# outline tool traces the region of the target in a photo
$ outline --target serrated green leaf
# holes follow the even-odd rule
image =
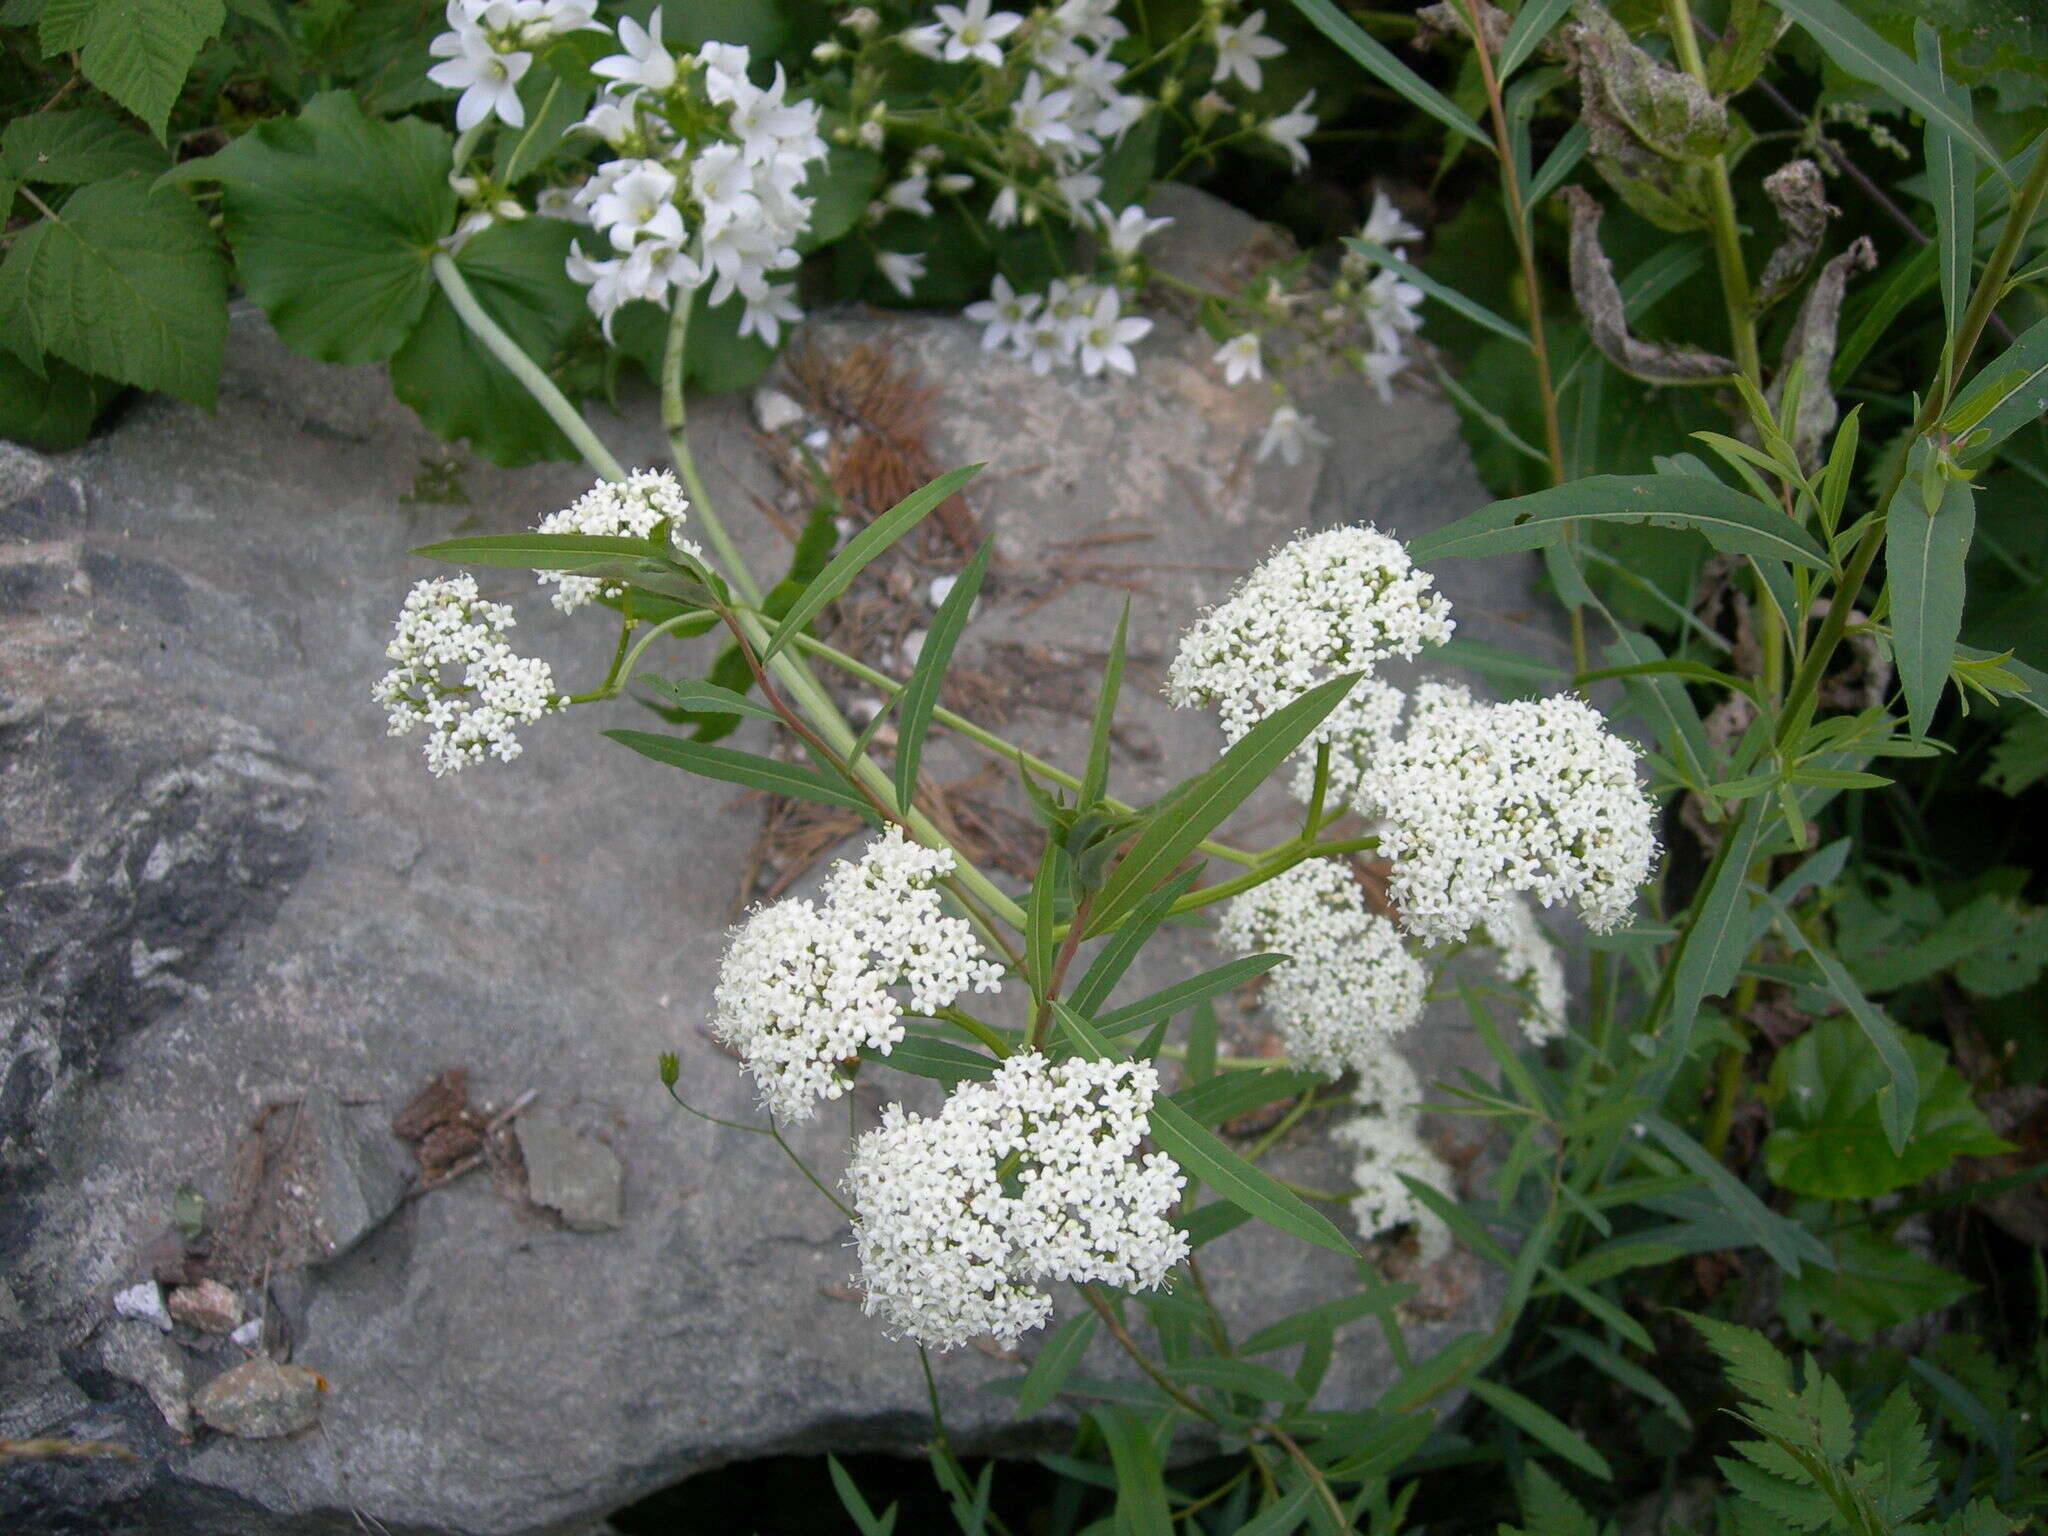
[[[82,186],[56,213],[21,231],[0,270],[0,280],[19,298],[32,324],[35,344],[85,372],[168,393],[210,408],[214,400],[226,332],[226,267],[205,219],[186,194],[132,176]]]
[[[1062,1324],[1046,1337],[1021,1383],[1015,1405],[1015,1417],[1030,1418],[1042,1412],[1052,1404],[1066,1379],[1085,1354],[1096,1333],[1098,1318],[1092,1310],[1078,1314]]]
[[[1909,450],[1907,472],[1889,507],[1885,547],[1892,608],[1893,649],[1915,736],[1926,735],[1948,680],[1964,607],[1966,558],[1976,525],[1974,495],[1968,482],[1943,479],[1940,503],[1931,516],[1921,502],[1921,485],[1932,469],[1936,445],[1922,437]]]
[[[601,734],[649,758],[709,778],[726,781],[775,795],[803,798],[872,815],[872,807],[852,791],[814,771],[750,753],[703,744],[683,738],[629,730],[610,730]]]
[[[170,174],[180,180],[218,180],[223,188],[223,224],[237,258],[237,280],[269,317],[287,346],[317,360],[353,364],[386,360],[398,349],[420,318],[434,290],[428,263],[455,220],[457,203],[449,182],[451,140],[445,131],[413,118],[387,122],[366,118],[344,91],[315,96],[296,119],[264,122],[211,157],[185,163]]]
[[[1103,933],[1154,889],[1286,759],[1347,693],[1359,675],[1350,672],[1317,686],[1267,717],[1226,750],[1215,765],[1174,792],[1170,801],[1155,813],[1105,881],[1091,915],[1090,933]]]
[[[1866,1343],[1882,1330],[1954,1304],[1975,1289],[1967,1281],[1868,1226],[1850,1228],[1828,1239],[1838,1267],[1831,1273],[1812,1272],[1784,1279],[1779,1296],[1779,1308],[1796,1338],[1818,1338],[1817,1320],[1823,1319],[1854,1341]]]
[[[12,355],[0,353],[0,436],[46,452],[64,452],[84,444],[101,412],[120,394],[123,386],[89,375],[53,359],[40,377]]]
[[[1419,563],[1439,559],[1493,555],[1545,547],[1565,537],[1574,526],[1647,524],[1698,532],[1721,552],[1784,560],[1816,570],[1828,570],[1827,560],[1810,534],[1783,513],[1733,489],[1690,475],[1594,475],[1525,496],[1498,502],[1410,542],[1410,554]]]
[[[859,572],[939,506],[963,488],[984,465],[975,464],[951,471],[908,495],[894,507],[874,519],[845,545],[794,601],[761,658],[764,665],[847,587]]]
[[[82,184],[130,173],[155,176],[169,166],[169,153],[118,118],[92,107],[40,113],[17,118],[0,135],[0,166],[15,182],[66,185]]]
[[[201,48],[221,30],[227,16],[221,0],[47,0],[40,18],[40,38],[45,55],[76,50],[84,77],[143,120],[158,139],[163,140],[170,111]]]
[[[908,810],[914,798],[922,751],[951,656],[967,623],[992,554],[993,536],[985,539],[942,602],[922,644],[913,672],[898,698],[898,741],[894,766],[894,779],[898,808]]]

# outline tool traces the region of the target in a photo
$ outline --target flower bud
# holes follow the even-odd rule
[[[813,48],[811,56],[817,62],[824,64],[832,63],[845,53],[843,46],[833,41],[828,40],[818,44]]]
[[[878,151],[883,147],[885,135],[882,123],[877,120],[871,119],[860,125],[856,135],[857,141],[864,147]]]
[[[860,6],[851,10],[842,18],[841,25],[854,33],[857,37],[864,38],[872,35],[880,24],[880,18],[872,8],[865,6]]]

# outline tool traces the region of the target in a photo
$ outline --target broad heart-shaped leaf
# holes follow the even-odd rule
[[[1342,699],[1359,677],[1349,672],[1318,685],[1264,719],[1224,753],[1215,765],[1169,794],[1103,884],[1090,925],[1091,934],[1103,933],[1154,889],[1286,759]]]
[[[1864,1199],[1911,1185],[1944,1169],[1958,1156],[1988,1156],[2008,1149],[1973,1103],[1967,1083],[1949,1066],[1940,1047],[1910,1030],[1900,1033],[1919,1082],[1920,1103],[1903,1153],[1894,1153],[1880,1116],[1879,1093],[1890,1084],[1888,1073],[1855,1021],[1843,1015],[1822,1019],[1776,1058],[1770,1080],[1776,1099],[1777,1127],[1764,1144],[1766,1166],[1774,1182],[1797,1194],[1830,1199]]]
[[[39,347],[85,371],[212,407],[226,331],[226,269],[206,220],[182,190],[152,184],[140,176],[124,176],[84,186],[66,201],[54,219],[44,218],[19,235],[0,272],[0,289],[19,299]]]
[[[1921,489],[1932,471],[1934,444],[1921,437],[1910,448],[1906,473],[1888,508],[1885,548],[1891,601],[1892,644],[1914,736],[1925,736],[1947,683],[1961,623],[1965,596],[1965,566],[1975,524],[1974,494],[1968,482],[1939,478],[1940,502],[1930,514]]]
[[[393,391],[417,412],[427,426],[447,439],[467,439],[480,455],[508,468],[546,458],[575,459],[577,450],[525,388],[466,328],[447,297],[436,289],[415,329],[389,362]],[[453,260],[481,306],[528,356],[544,368],[584,316],[584,291],[567,276],[564,263],[575,229],[562,221],[538,218],[492,225],[465,242]]]
[[[1545,547],[1560,540],[1574,524],[1648,524],[1698,532],[1721,552],[1780,559],[1825,572],[1829,565],[1814,538],[1780,510],[1723,485],[1682,474],[1590,476],[1515,499],[1498,502],[1410,542],[1410,554],[1418,563],[1438,558],[1484,556]]]
[[[171,109],[202,46],[222,29],[226,16],[222,0],[47,0],[41,13],[40,38],[45,55],[76,51],[85,78],[140,118],[161,141]]]
[[[452,143],[444,130],[412,118],[381,122],[364,116],[346,92],[316,96],[296,119],[265,122],[207,159],[188,162],[171,174],[181,180],[217,180],[222,184],[224,222],[242,286],[264,310],[288,346],[320,361],[355,364],[379,361],[392,356],[418,321],[434,289],[427,263],[455,220],[456,198],[447,183]]]
[[[0,136],[0,170],[17,182],[67,185],[88,183],[129,172],[158,175],[170,164],[168,152],[110,113],[89,107],[36,114],[15,119]]]
[[[1961,1277],[1925,1259],[1896,1240],[1865,1226],[1852,1227],[1827,1239],[1839,1266],[1833,1274],[1810,1268],[1798,1276],[1781,1276],[1779,1308],[1794,1336],[1813,1341],[1819,1335],[1818,1320],[1824,1319],[1857,1342],[1867,1342],[1880,1330],[1955,1303],[1976,1288]]]

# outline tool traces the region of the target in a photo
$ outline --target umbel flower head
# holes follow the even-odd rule
[[[547,515],[535,528],[539,533],[648,538],[664,520],[669,524],[671,544],[677,551],[701,561],[702,549],[678,535],[689,505],[671,471],[640,471],[631,472],[623,481],[599,481],[567,508]],[[615,596],[621,589],[600,579],[561,571],[539,571],[539,582],[556,586],[553,605],[564,613],[572,612],[601,596]]]
[[[910,1010],[927,1015],[969,990],[997,990],[1002,967],[988,958],[964,919],[945,915],[935,884],[953,869],[953,855],[908,841],[894,826],[852,863],[841,861],[826,882],[822,903],[791,899],[760,909],[734,931],[715,992],[714,1034],[742,1054],[772,1115],[784,1122],[810,1119],[820,1098],[837,1099],[849,1085],[848,1066],[864,1047],[886,1054],[903,1036],[904,1005],[890,989],[907,987]]]
[[[423,579],[408,593],[386,654],[395,665],[373,686],[373,700],[387,709],[391,736],[403,735],[423,725],[428,731],[424,749],[431,772],[438,778],[491,755],[509,763],[522,749],[514,730],[564,705],[547,662],[514,654],[504,635],[517,622],[509,606],[481,600],[473,577]],[[459,668],[459,681],[449,678]]]
[[[1272,950],[1291,956],[1269,973],[1263,1000],[1292,1059],[1306,1067],[1336,1075],[1350,1069],[1370,1077],[1380,1059],[1392,1053],[1391,1039],[1420,1020],[1427,988],[1426,970],[1405,948],[1396,924],[1366,909],[1362,890],[1344,860],[1307,860],[1232,900],[1217,928],[1219,943],[1245,951]]]
[[[879,1127],[860,1137],[847,1171],[866,1310],[894,1332],[943,1351],[988,1334],[1006,1345],[1049,1320],[1052,1299],[1037,1286],[1047,1281],[1101,1282],[1129,1289],[1156,1288],[1188,1251],[1187,1239],[1167,1217],[1185,1182],[1177,1163],[1163,1154],[1137,1155],[1159,1080],[1150,1063],[1051,1061],[1038,1053],[1007,1059],[989,1080],[957,1088],[936,1116],[922,1117],[890,1104]]]
[[[1459,939],[1523,892],[1547,905],[1571,903],[1595,931],[1609,931],[1623,923],[1654,857],[1653,806],[1636,780],[1636,750],[1606,729],[1600,713],[1574,696],[1491,704],[1475,703],[1463,687],[1428,683],[1416,691],[1406,735],[1377,754],[1361,785],[1361,803],[1380,819],[1381,853],[1393,863],[1390,893],[1408,931],[1430,940]]]
[[[1403,1174],[1442,1190],[1452,1182],[1449,1168],[1422,1138],[1418,1118],[1412,1109],[1404,1113],[1368,1113],[1346,1122],[1331,1131],[1332,1139],[1358,1153],[1352,1175],[1355,1192],[1349,1206],[1361,1233],[1375,1234],[1412,1224],[1422,1265],[1434,1264],[1448,1253],[1451,1235],[1442,1218],[1414,1195],[1402,1181]]]
[[[1526,1040],[1539,1046],[1566,1033],[1567,990],[1561,956],[1524,901],[1514,900],[1486,916],[1474,936],[1495,948],[1495,972],[1502,982],[1520,992],[1523,1001],[1517,1022]]]
[[[1324,681],[1347,671],[1367,673],[1387,657],[1413,657],[1426,645],[1442,645],[1453,632],[1448,606],[1428,573],[1414,568],[1401,542],[1368,527],[1342,527],[1303,537],[1279,548],[1249,574],[1230,597],[1189,629],[1169,670],[1167,695],[1176,706],[1206,705],[1217,708],[1225,735],[1233,744],[1260,721]],[[1356,687],[1304,743],[1302,757],[1312,758],[1317,745],[1367,737],[1365,751],[1386,728],[1389,702],[1384,692]]]

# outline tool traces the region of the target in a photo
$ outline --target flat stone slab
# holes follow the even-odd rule
[[[571,1530],[659,1486],[734,1458],[823,1449],[912,1451],[928,1431],[918,1361],[859,1313],[845,1223],[770,1148],[673,1108],[654,1072],[659,1052],[680,1053],[682,1092],[715,1116],[752,1117],[748,1080],[702,1030],[758,808],[596,739],[599,726],[649,723],[629,702],[528,728],[521,760],[430,781],[413,741],[390,741],[369,695],[400,598],[427,568],[405,551],[441,537],[526,529],[590,483],[574,465],[499,472],[424,434],[377,372],[296,359],[247,311],[235,318],[218,413],[145,399],[108,435],[56,462],[0,447],[0,839],[0,941],[33,961],[0,967],[0,1280],[18,1305],[0,1316],[0,1435],[67,1434],[136,1444],[136,1464],[0,1472],[0,1524],[26,1531],[94,1507],[185,1536],[354,1530],[353,1509],[396,1531],[492,1536]],[[1140,801],[1220,750],[1215,722],[1156,696],[1174,638],[1251,563],[1298,529],[1356,518],[1411,536],[1482,504],[1447,405],[1409,388],[1384,406],[1361,385],[1322,390],[1311,403],[1338,443],[1294,467],[1253,463],[1264,397],[1222,387],[1203,338],[1169,321],[1144,346],[1137,380],[1037,379],[957,318],[837,314],[806,327],[813,349],[885,348],[934,392],[931,452],[941,465],[987,460],[968,504],[998,541],[999,568],[960,657],[1010,687],[1007,730],[1075,762],[1094,676],[1125,590],[1133,595],[1131,711],[1115,787]],[[438,1072],[464,1068],[481,1114],[537,1092],[517,1134],[548,1171],[533,1198],[603,1215],[579,1225],[531,1210],[493,1166],[394,1203],[388,1182],[333,1219],[334,1257],[272,1288],[296,1364],[325,1377],[319,1436],[177,1441],[142,1391],[111,1391],[72,1363],[191,1182],[220,1210],[249,1124],[269,1105],[314,1097],[368,1137]],[[1345,1261],[1249,1226],[1207,1250],[1209,1280],[1247,1327],[1347,1287]],[[698,401],[691,430],[712,492],[763,571],[787,558],[782,534],[749,509],[782,493],[744,399]],[[514,640],[578,688],[600,677],[612,644],[602,625],[561,619],[523,572],[484,572],[482,585],[521,613]],[[1441,571],[1467,633],[1553,647],[1527,560]],[[1006,1403],[978,1389],[1017,1368],[969,1348],[934,1360],[952,1434],[963,1446],[1019,1444]],[[1375,1326],[1344,1331],[1329,1401],[1364,1400],[1391,1370]],[[651,400],[595,422],[629,465],[665,462]],[[1488,1312],[1489,1294],[1466,1283],[1410,1335],[1421,1353]],[[1149,959],[1129,995],[1218,958],[1192,933]],[[829,1179],[843,1163],[844,1112],[806,1126],[794,1140]],[[1313,1137],[1279,1156],[1304,1181],[1342,1182],[1344,1161]],[[1461,1030],[1433,1023],[1412,1044],[1427,1076],[1469,1050]],[[1243,836],[1284,835],[1278,798],[1248,808]],[[974,761],[942,742],[930,762],[944,780]],[[1010,659],[1050,656],[1030,690]],[[882,1100],[864,1086],[853,1113],[871,1125]]]

